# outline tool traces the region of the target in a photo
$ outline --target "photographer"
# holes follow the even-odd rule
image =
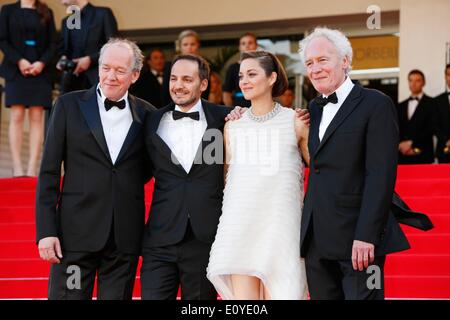
[[[57,69],[63,72],[61,80],[61,94],[72,91],[86,89],[98,82],[98,61],[100,48],[112,37],[116,37],[118,33],[117,26],[117,22],[110,8],[102,7],[98,7],[91,4],[86,0],[61,0],[62,4],[68,7],[74,5],[78,7],[80,11],[81,22],[80,24],[81,28],[73,28],[68,21],[68,17],[64,18],[62,22],[60,43],[59,48],[60,59],[57,65]]]

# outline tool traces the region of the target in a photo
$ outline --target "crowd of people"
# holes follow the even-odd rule
[[[131,299],[139,256],[143,258],[140,281],[142,299],[175,299],[181,285],[182,300],[216,299],[218,293],[225,299],[306,299],[308,295],[312,299],[384,299],[384,286],[367,287],[371,274],[364,271],[371,265],[377,266],[383,275],[386,254],[409,249],[409,243],[398,225],[400,221],[392,211],[398,157],[408,163],[431,160],[433,149],[429,137],[435,133],[445,154],[449,146],[449,125],[443,120],[449,115],[448,92],[434,100],[423,95],[424,75],[418,70],[410,71],[409,80],[412,97],[397,108],[389,97],[378,91],[364,88],[350,79],[353,50],[347,37],[341,31],[318,27],[300,43],[300,56],[318,96],[310,102],[309,111],[291,109],[294,94],[282,63],[270,52],[257,50],[256,36],[247,32],[239,39],[240,61],[229,67],[224,85],[218,85],[220,77],[210,72],[209,64],[200,54],[200,38],[194,30],[183,30],[177,41],[177,55],[168,63],[161,49],[153,49],[145,58],[135,42],[117,37],[117,24],[110,9],[95,7],[86,0],[63,0],[64,5],[75,4],[81,7],[81,23],[89,28],[70,29],[63,26],[57,65],[64,74],[62,86],[67,85],[52,107],[36,192],[36,239],[41,259],[50,262],[49,299],[91,299],[97,276],[98,299]],[[57,49],[52,11],[39,0],[22,0],[14,4],[3,6],[0,15],[0,45],[5,55],[1,71],[6,80],[6,104],[12,110],[10,133],[14,161],[13,176],[24,175],[20,160],[21,126],[25,109],[38,113],[41,120],[44,108],[51,108],[51,82],[47,76]],[[150,217],[145,224],[144,186],[153,177],[155,182]],[[68,268],[76,265],[81,271],[80,287],[68,289]],[[308,190],[303,198],[304,163],[310,167]],[[33,147],[38,152],[43,139],[42,127]],[[27,175],[36,175],[36,164],[30,160]],[[65,170],[61,185],[61,165]]]
[[[0,47],[5,57],[0,69],[0,75],[6,79],[5,94],[5,106],[11,109],[9,132],[9,139],[12,158],[12,177],[36,176],[38,160],[44,136],[43,119],[45,110],[51,110],[55,73],[54,60],[57,59],[56,68],[60,77],[60,94],[89,88],[98,82],[98,61],[100,48],[110,38],[118,35],[118,26],[113,13],[109,8],[94,6],[87,0],[61,0],[64,6],[77,5],[81,10],[81,25],[90,27],[86,28],[69,28],[65,17],[61,24],[61,37],[57,37],[52,10],[39,0],[21,0],[14,4],[6,5],[2,8],[0,23]],[[434,100],[424,94],[425,76],[420,70],[412,70],[408,77],[412,96],[398,105],[398,112],[400,129],[399,164],[434,163],[436,158],[440,163],[450,163],[450,124],[446,95],[450,86],[449,69],[447,65],[446,71],[447,91]],[[144,67],[138,80],[130,89],[131,93],[149,102],[157,108],[161,108],[171,102],[169,91],[169,81],[171,62],[167,61],[163,50],[153,47],[145,58]],[[219,74],[211,73],[208,86],[202,97],[210,102],[231,106],[250,107],[250,102],[245,99],[239,85],[239,71],[240,61],[227,67],[223,83]],[[176,54],[200,54],[200,37],[194,30],[185,30],[179,34],[175,47]],[[20,155],[22,146],[25,112],[28,108],[29,122],[30,157],[25,171],[22,165]],[[237,42],[240,53],[257,50],[257,36],[252,33],[244,33]],[[290,86],[277,100],[285,107],[294,108],[295,89]],[[433,140],[433,136],[437,137],[437,145]]]

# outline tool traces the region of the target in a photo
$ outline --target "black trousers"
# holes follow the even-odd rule
[[[99,252],[73,252],[63,251],[63,257],[60,264],[53,264],[51,267],[48,291],[48,298],[51,300],[87,300],[92,299],[95,277],[97,274],[97,300],[131,300],[139,257],[136,255],[125,254],[118,251],[111,233],[107,243],[104,248]]]
[[[184,237],[182,241],[176,244],[162,247],[144,247],[142,255],[143,261],[141,272],[141,287],[142,291],[141,295],[143,300],[175,300],[177,296],[178,290],[181,284],[181,300],[216,300],[217,294],[213,286],[206,277],[206,269],[208,264],[211,245],[197,240],[194,235],[189,223]]]
[[[374,262],[370,265],[368,269],[361,271],[354,271],[351,260],[332,260],[324,258],[319,251],[315,243],[314,237],[311,232],[308,236],[308,240],[309,244],[305,259],[307,279],[311,300],[384,300],[384,270],[385,256],[375,257]]]

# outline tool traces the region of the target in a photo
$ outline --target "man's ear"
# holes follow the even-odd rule
[[[140,71],[135,71],[137,70],[133,71],[132,72],[132,82],[133,84],[138,80],[140,75]]]
[[[342,66],[345,71],[349,66],[349,64],[350,64],[347,56],[344,56],[343,60],[341,61],[343,61],[343,65]]]
[[[201,80],[201,83],[200,88],[201,92],[203,92],[207,89],[209,81],[207,80],[209,79],[205,79]]]

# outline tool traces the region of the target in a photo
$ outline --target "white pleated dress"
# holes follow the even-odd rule
[[[211,249],[207,276],[223,299],[234,299],[232,284],[230,275],[235,274],[255,276],[261,279],[273,300],[307,299],[306,275],[304,261],[300,256],[299,244],[303,193],[303,169],[300,152],[298,148],[294,124],[295,114],[293,110],[282,107],[279,113],[265,122],[257,122],[250,117],[248,110],[241,119],[229,123],[228,132],[231,155],[231,160],[226,179],[222,212],[215,240]]]

